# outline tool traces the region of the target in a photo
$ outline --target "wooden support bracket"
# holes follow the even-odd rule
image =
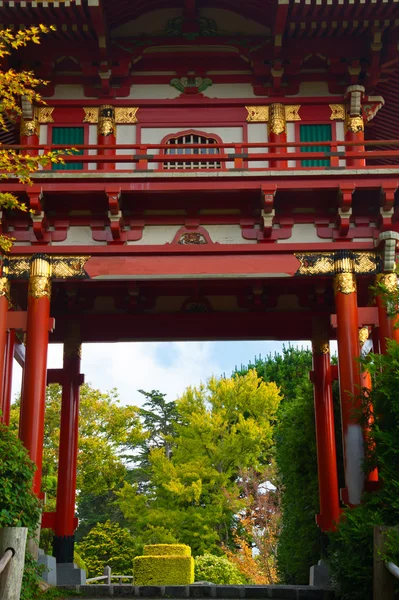
[[[277,189],[277,185],[273,188],[261,187],[261,203],[262,201],[261,215],[263,222],[263,234],[265,238],[271,237],[273,228],[273,224],[275,215],[274,204],[274,200]]]
[[[121,192],[120,188],[114,188],[110,187],[105,190],[108,200],[108,217],[110,221],[110,227],[113,240],[118,240],[121,238],[121,234],[123,223],[123,219],[122,212],[120,206]]]

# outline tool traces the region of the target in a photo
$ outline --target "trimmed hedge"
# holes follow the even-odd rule
[[[188,545],[182,544],[155,544],[151,545],[145,545],[143,553],[144,556],[191,556],[191,549]]]
[[[190,556],[176,556],[164,555],[162,556],[148,555],[135,557],[133,561],[134,577],[134,583],[136,586],[155,585],[185,585],[194,583],[194,559]]]

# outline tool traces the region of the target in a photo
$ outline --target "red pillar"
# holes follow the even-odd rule
[[[269,142],[274,143],[286,143],[287,139],[286,128],[286,124],[285,105],[278,103],[270,104],[269,110],[268,131]],[[284,160],[270,160],[270,168],[287,168],[288,164],[288,160],[282,159]],[[287,152],[287,147],[270,147],[270,153],[278,154]]]
[[[98,128],[98,145],[103,146],[99,152],[107,156],[115,156],[116,154],[115,149],[107,149],[107,146],[114,145],[116,144],[115,110],[113,106],[109,105],[103,105],[99,107]],[[103,170],[107,171],[111,170],[115,170],[116,166],[114,162],[98,162],[98,170]]]
[[[399,338],[398,317],[393,318],[388,315],[387,306],[387,299],[382,291],[376,295],[379,320],[379,335],[381,352],[386,354],[387,346],[387,340],[393,340],[399,343]],[[387,292],[393,292],[397,290],[397,275],[394,273],[385,273],[377,275],[376,283],[383,285]]]
[[[53,553],[59,563],[73,563],[75,519],[76,479],[78,444],[78,426],[80,391],[80,386],[83,381],[80,374],[81,348],[79,340],[71,336],[64,344],[64,353],[60,434],[57,494],[55,524],[55,534],[53,540]]]
[[[314,387],[314,397],[318,470],[320,513],[316,517],[317,524],[324,531],[333,531],[340,515],[335,434],[331,372],[330,351],[328,337],[314,336],[312,341],[313,359],[313,367],[312,380]]]
[[[352,116],[348,114],[345,121],[345,141],[352,142],[364,142],[364,124],[363,117],[360,115]],[[360,168],[366,166],[366,160],[363,158],[346,158],[346,164],[347,166]],[[365,149],[364,145],[357,145],[355,146],[347,146],[347,151],[354,152],[363,152]]]
[[[344,503],[351,505],[359,505],[364,487],[364,474],[362,468],[362,462],[364,457],[363,434],[361,426],[354,412],[361,409],[361,401],[355,398],[359,396],[361,387],[359,359],[358,316],[356,281],[355,275],[351,272],[344,272],[335,275],[334,286],[337,320],[337,333],[341,411],[346,489],[341,490],[341,496]]]
[[[12,386],[13,362],[14,358],[15,341],[16,335],[15,330],[10,330],[7,335],[7,346],[5,360],[4,394],[3,397],[3,422],[7,425],[9,425],[10,421]]]
[[[26,343],[26,360],[23,377],[19,436],[29,453],[31,460],[35,463],[37,468],[34,475],[33,490],[36,495],[40,495],[42,471],[45,401],[47,369],[48,332],[49,322],[51,285],[51,266],[49,257],[42,255],[33,255],[31,261],[28,294],[27,328]]]
[[[6,373],[6,359],[7,337],[7,316],[9,305],[10,282],[4,274],[0,279],[0,399],[1,421],[7,424],[5,416],[7,411],[4,392],[4,388]]]
[[[39,145],[39,138],[40,126],[38,121],[34,118],[30,120],[22,120],[20,127],[20,141],[21,145]],[[38,150],[26,150],[25,153],[31,156],[34,156],[38,154]]]

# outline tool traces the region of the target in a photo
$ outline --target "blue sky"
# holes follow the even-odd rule
[[[190,385],[199,385],[213,375],[218,377],[223,375],[230,376],[236,366],[245,365],[256,356],[281,351],[284,342],[257,341],[239,342],[171,342],[96,344],[87,344],[83,345],[82,369],[86,381],[103,392],[117,387],[122,403],[139,405],[143,398],[138,389],[149,391],[156,389],[167,394],[167,400],[175,400]],[[50,345],[48,364],[49,368],[62,367],[62,345]],[[13,396],[19,393],[21,381],[21,370],[14,361]],[[299,346],[308,346],[308,342],[294,342]]]

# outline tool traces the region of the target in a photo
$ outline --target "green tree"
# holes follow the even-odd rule
[[[133,569],[133,558],[137,554],[134,540],[128,529],[120,527],[119,524],[108,521],[104,523],[99,523],[94,527],[90,531],[76,546],[76,550],[86,566],[88,577],[94,577],[102,575],[105,566],[111,567],[112,573],[116,575],[132,575]]]
[[[216,584],[233,585],[239,585],[245,583],[244,579],[238,568],[225,557],[208,554],[203,554],[205,555],[195,557],[195,582],[206,581]]]
[[[252,370],[242,377],[238,376],[228,379],[211,379],[205,387],[189,388],[177,402],[181,423],[177,425],[172,455],[168,457],[164,448],[153,448],[149,454],[150,472],[150,483],[145,493],[141,493],[137,484],[126,484],[119,495],[119,504],[133,534],[147,544],[148,525],[161,536],[170,536],[180,542],[191,546],[195,555],[207,552],[220,553],[220,543],[231,543],[231,532],[235,514],[240,505],[240,495],[237,479],[240,470],[252,466],[260,468],[270,460],[273,425],[280,398],[276,384],[262,382]],[[158,544],[166,541],[158,538]]]
[[[79,446],[77,476],[77,505],[80,524],[77,535],[81,537],[99,521],[105,522],[109,519],[123,521],[123,516],[115,503],[115,492],[122,486],[127,474],[127,468],[122,456],[125,449],[134,447],[142,441],[144,435],[139,417],[139,409],[133,406],[121,406],[116,391],[103,393],[85,384],[81,387],[79,417]],[[62,388],[56,384],[47,387],[43,468],[43,488],[47,493],[47,510],[53,510],[55,506],[56,486],[57,481],[61,402]],[[19,414],[19,401],[12,406],[11,421],[13,427],[17,429]]]

